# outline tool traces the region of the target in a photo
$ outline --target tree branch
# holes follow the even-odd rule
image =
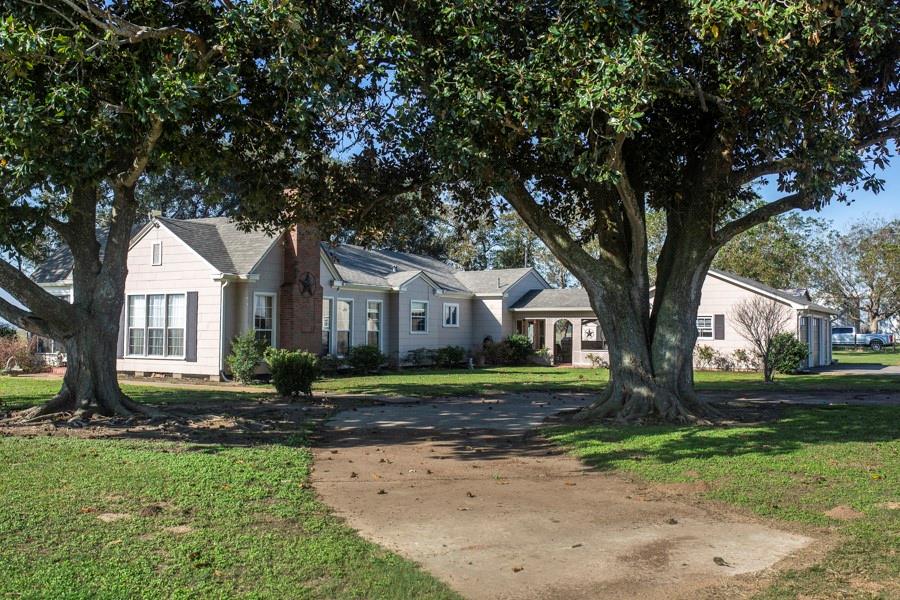
[[[796,192],[773,202],[768,203],[739,218],[732,221],[719,228],[714,235],[717,245],[721,246],[736,236],[756,225],[766,222],[771,218],[794,209],[808,210],[812,208],[815,198],[805,192]]]
[[[640,282],[642,288],[646,287],[644,262],[646,257],[647,247],[646,229],[643,206],[628,178],[622,151],[626,135],[619,133],[611,148],[608,163],[610,167],[618,173],[615,186],[623,205],[625,215],[629,225],[631,246],[630,261],[632,273]]]
[[[143,173],[146,168],[153,150],[156,144],[161,136],[163,128],[163,124],[162,120],[154,116],[152,120],[151,128],[147,136],[141,146],[137,149],[131,170],[121,173],[118,177],[116,183],[123,187],[132,188]]]
[[[620,259],[601,248],[599,258],[595,259],[574,239],[566,229],[551,219],[536,201],[520,178],[512,174],[499,175],[491,173],[489,180],[497,181],[502,189],[502,195],[518,213],[529,227],[534,231],[567,268],[581,281],[596,279],[596,265],[597,261],[606,266],[621,270],[626,268]]]
[[[55,337],[55,333],[52,331],[47,322],[28,310],[23,309],[0,297],[0,316],[15,325],[32,333],[47,337]]]
[[[3,283],[4,289],[23,304],[43,315],[52,315],[57,314],[62,316],[64,320],[68,320],[72,308],[70,304],[52,295],[42,288],[23,273],[4,260],[0,259],[0,279]]]

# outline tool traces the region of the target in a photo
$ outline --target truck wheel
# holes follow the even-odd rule
[[[883,346],[883,342],[880,340],[875,339],[877,340],[872,340],[869,345],[872,351],[879,352],[881,351]]]

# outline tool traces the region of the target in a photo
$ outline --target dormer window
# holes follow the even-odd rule
[[[156,241],[152,243],[152,266],[158,266],[162,265],[162,241]]]

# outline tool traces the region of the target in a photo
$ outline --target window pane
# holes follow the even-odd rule
[[[151,328],[160,328],[164,327],[165,307],[165,296],[161,295],[149,295],[147,298],[147,307],[148,313],[147,326]]]
[[[185,324],[185,296],[181,294],[167,296],[167,327],[172,328],[184,328]]]
[[[323,299],[322,326],[323,330],[331,330],[331,323],[332,303],[331,299]]]
[[[381,304],[377,302],[368,302],[367,319],[367,331],[380,331]]]
[[[161,328],[148,328],[147,333],[147,355],[160,356],[164,354],[164,330]]]
[[[254,318],[255,328],[262,330],[271,330],[273,322],[273,302],[274,298],[271,296],[256,295],[255,299]]]
[[[367,345],[375,347],[380,349],[380,333],[377,331],[369,331],[367,335]]]
[[[330,330],[326,329],[323,329],[322,334],[322,344],[321,355],[327,355],[330,351],[330,336],[331,338]]]
[[[340,356],[346,355],[349,350],[350,344],[350,331],[338,331],[336,335],[336,353]]]
[[[411,304],[411,331],[419,332],[423,332],[427,331],[427,303],[419,301],[413,301]]]
[[[138,327],[143,328],[145,325],[145,296],[129,296],[128,301],[128,327]]]
[[[167,346],[166,353],[169,356],[180,356],[184,354],[184,329],[173,329],[169,328],[166,345]]]
[[[255,338],[259,341],[261,341],[270,346],[272,346],[272,330],[257,330],[255,333]]]
[[[129,328],[129,333],[128,354],[143,354],[144,338],[144,330],[142,329]]]
[[[338,330],[349,331],[351,322],[351,301],[338,300],[336,307],[336,326]]]

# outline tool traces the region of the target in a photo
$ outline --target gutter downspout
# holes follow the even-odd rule
[[[219,376],[226,381],[228,381],[224,371],[224,346],[226,342],[224,334],[224,301],[225,289],[230,282],[228,279],[222,279],[220,289],[219,322],[219,330],[220,334],[219,353],[218,363],[219,369]]]

